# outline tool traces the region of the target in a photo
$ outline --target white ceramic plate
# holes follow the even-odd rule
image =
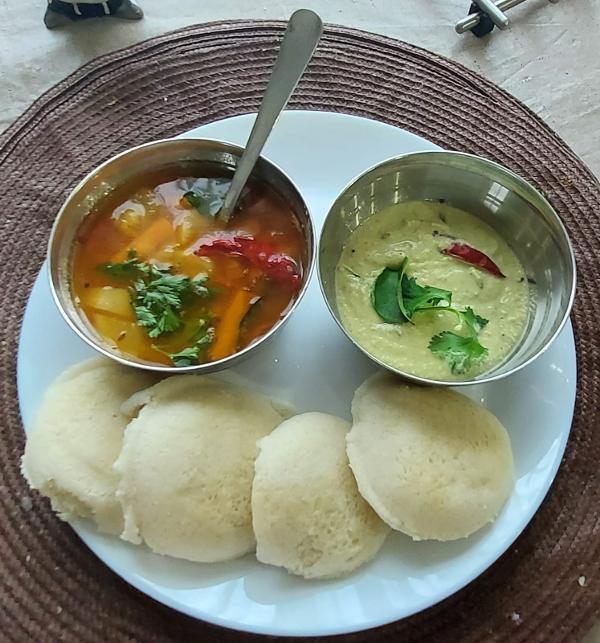
[[[101,536],[83,521],[73,528],[96,555],[126,581],[162,603],[200,619],[231,628],[275,635],[320,635],[344,633],[369,628],[406,617],[432,605],[460,589],[490,566],[511,544],[536,512],[556,473],[569,434],[575,395],[576,369],[573,333],[569,323],[553,345],[536,363],[511,378],[485,386],[475,386],[461,392],[483,402],[500,419],[510,432],[516,463],[517,481],[513,495],[494,524],[463,540],[448,543],[414,542],[399,533],[391,535],[376,560],[349,577],[335,581],[304,581],[278,569],[257,563],[252,555],[224,564],[197,564],[155,555],[145,548],[131,546],[115,538]],[[315,276],[294,317],[260,354],[234,369],[234,376],[295,404],[300,411],[318,410],[348,417],[353,390],[375,369],[371,363],[347,341],[328,314]],[[287,112],[282,115],[264,153],[290,175],[306,198],[319,230],[329,206],[344,185],[370,165],[400,153],[437,148],[432,143],[391,126],[351,116],[308,112]],[[64,368],[93,354],[67,327],[51,302],[45,266],[34,285],[24,318],[18,356],[18,389],[24,425],[28,429],[46,387]],[[241,116],[206,125],[185,135],[219,138],[244,145],[254,117]]]

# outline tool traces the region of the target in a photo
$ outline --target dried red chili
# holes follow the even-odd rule
[[[193,252],[198,256],[210,256],[220,254],[226,254],[243,257],[253,265],[262,270],[267,277],[276,281],[287,283],[296,287],[300,285],[301,279],[297,263],[290,257],[281,253],[275,252],[273,248],[266,243],[257,241],[251,236],[243,236],[230,233],[221,233],[220,235],[209,238],[198,246]]]
[[[488,272],[503,279],[505,276],[500,270],[498,266],[486,255],[482,252],[465,243],[453,243],[448,247],[440,251],[444,254],[456,258]]]

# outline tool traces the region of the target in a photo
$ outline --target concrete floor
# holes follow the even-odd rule
[[[0,130],[6,128],[39,95],[65,76],[94,57],[179,27],[210,21],[236,18],[285,19],[299,6],[314,9],[328,22],[341,24],[379,33],[414,43],[449,57],[479,72],[513,94],[546,120],[596,174],[600,174],[600,0],[562,0],[555,5],[543,0],[531,0],[507,12],[513,23],[509,29],[478,40],[470,34],[457,36],[453,24],[467,12],[468,0],[284,0],[251,3],[246,0],[187,0],[138,0],[146,13],[143,21],[131,23],[110,19],[95,20],[71,25],[61,30],[49,31],[43,26],[44,1],[0,0]],[[586,639],[586,643],[600,643],[600,625]]]
[[[0,0],[0,129],[4,129],[42,92],[84,63],[97,56],[181,26],[229,18],[287,18],[296,7],[303,6],[316,10],[324,20],[380,33],[417,44],[452,58],[481,73],[515,95],[548,122],[572,147],[596,174],[600,175],[600,16],[600,2],[596,0],[563,0],[556,5],[544,0],[530,0],[508,12],[513,24],[506,32],[497,32],[479,41],[470,34],[459,36],[453,31],[453,24],[467,12],[468,0],[435,0],[426,3],[406,0],[280,0],[273,2],[250,3],[246,0],[180,0],[176,3],[159,0],[139,0],[145,12],[145,19],[134,23],[105,19],[75,24],[58,31],[47,31],[43,25],[44,1]]]

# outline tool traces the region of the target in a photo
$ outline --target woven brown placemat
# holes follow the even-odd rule
[[[0,396],[3,411],[0,439],[0,639],[14,641],[161,641],[251,642],[261,638],[225,630],[177,614],[132,589],[101,564],[65,524],[53,517],[46,501],[28,490],[18,471],[24,440],[18,411],[15,369],[18,337],[24,305],[44,257],[48,234],[57,209],[75,183],[94,166],[119,151],[145,141],[170,136],[203,123],[256,110],[283,30],[282,23],[237,21],[190,27],[94,60],[46,93],[0,138],[0,338],[2,349]],[[444,147],[476,153],[508,166],[542,189],[566,223],[577,252],[580,285],[573,315],[578,354],[578,392],[573,430],[559,474],[543,506],[518,541],[493,567],[462,591],[438,605],[411,618],[369,632],[341,637],[348,641],[462,641],[569,641],[579,639],[590,627],[600,607],[600,487],[599,483],[600,435],[598,408],[600,404],[600,300],[597,295],[600,255],[600,186],[587,169],[560,139],[521,103],[471,71],[436,55],[391,39],[330,25],[289,107],[333,111],[369,117],[408,129]]]

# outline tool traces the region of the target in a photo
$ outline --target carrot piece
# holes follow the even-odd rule
[[[170,221],[162,217],[154,221],[125,247],[112,257],[112,262],[121,262],[127,259],[128,253],[132,250],[136,251],[137,257],[146,258],[163,244],[170,238],[174,238],[174,231]]]
[[[210,351],[210,356],[212,360],[216,360],[221,359],[236,352],[237,343],[239,335],[241,322],[249,308],[251,300],[254,298],[254,293],[241,289],[234,293],[228,305],[216,326],[215,331],[215,339]]]

